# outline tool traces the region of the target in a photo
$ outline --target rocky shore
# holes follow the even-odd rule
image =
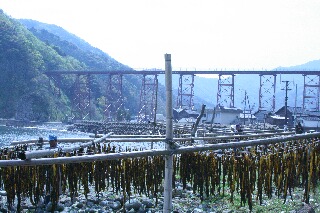
[[[123,195],[114,194],[112,191],[108,191],[101,193],[97,197],[92,186],[92,188],[87,198],[82,194],[73,199],[72,199],[67,195],[60,195],[60,201],[55,211],[53,211],[52,204],[47,196],[36,206],[32,206],[28,200],[24,200],[22,204],[22,212],[27,213],[31,212],[38,213],[60,212],[65,213],[118,213],[122,212],[133,213],[161,213],[163,208],[164,199],[160,194],[157,198],[151,195],[147,196],[143,194],[137,194],[133,196],[124,198]],[[239,206],[235,200],[234,205],[230,203],[228,195],[224,196],[225,197],[218,195],[214,197],[207,198],[202,202],[197,194],[193,193],[192,188],[190,185],[184,190],[181,183],[177,183],[173,193],[173,198],[172,200],[174,213],[236,213],[243,213],[250,212],[248,206]],[[311,195],[310,204],[306,204],[301,201],[303,194],[303,189],[294,191],[293,195],[293,199],[288,198],[286,204],[283,204],[283,198],[278,199],[276,196],[270,200],[266,198],[262,205],[256,204],[253,209],[253,212],[274,212],[283,213],[287,212],[292,213],[309,213],[320,212],[320,197],[318,193]],[[9,210],[6,205],[4,194],[0,193],[3,196],[0,196],[0,212],[17,212],[17,209],[13,208]]]

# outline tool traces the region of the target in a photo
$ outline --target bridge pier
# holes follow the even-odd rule
[[[177,99],[177,103],[176,107],[179,108],[188,109],[190,110],[194,108],[194,104],[193,100],[194,94],[194,76],[196,75],[192,74],[187,75],[185,74],[180,74],[179,81],[178,95]]]
[[[79,74],[76,77],[74,85],[74,93],[72,101],[72,112],[71,112],[73,121],[74,120],[80,120],[91,119],[91,112],[90,108],[91,102],[90,78],[90,74],[83,75]]]
[[[49,86],[51,87],[53,94],[60,96],[63,91],[61,89],[61,82],[66,83],[62,75],[72,75],[76,82],[72,87],[70,92],[74,93],[70,99],[72,102],[72,117],[75,119],[91,119],[91,114],[90,110],[91,100],[90,81],[89,77],[93,75],[100,75],[109,76],[107,83],[107,89],[105,97],[105,102],[104,121],[118,121],[124,111],[124,100],[122,92],[122,79],[123,75],[143,75],[143,79],[142,88],[140,96],[140,117],[152,117],[155,110],[156,100],[155,96],[157,89],[158,83],[155,83],[156,76],[165,74],[163,70],[156,70],[152,71],[148,70],[136,71],[137,70],[91,71],[80,71],[74,70],[72,71],[49,71],[44,73],[49,76]],[[304,75],[303,102],[303,108],[309,110],[320,111],[320,71],[283,70],[275,71],[207,71],[203,70],[193,71],[183,71],[172,71],[173,76],[176,74],[180,75],[178,92],[177,107],[192,109],[194,105],[193,101],[194,95],[194,76],[197,74],[219,74],[217,97],[217,105],[229,107],[235,107],[234,98],[235,75],[260,75],[259,102],[259,109],[271,110],[274,111],[276,106],[275,100],[276,86],[276,76],[280,74],[291,75]],[[145,111],[146,107],[149,108],[149,112]]]
[[[224,106],[232,108],[234,107],[234,74],[219,74],[218,86],[217,99],[217,105]],[[229,76],[225,78],[223,76]]]
[[[275,109],[275,104],[276,82],[276,75],[260,74],[260,78],[259,97],[259,110],[272,110],[274,113]]]
[[[308,109],[312,111],[319,111],[319,105],[320,85],[320,75],[310,75],[304,74],[304,80],[303,99],[303,109]]]
[[[108,122],[109,121],[119,121],[123,120],[124,107],[123,92],[123,87],[122,83],[123,75],[121,74],[109,74],[108,76],[107,83],[107,87],[105,103],[104,120]]]
[[[142,85],[140,95],[140,110],[138,116],[138,120],[139,122],[148,121],[154,121],[154,120],[156,113],[157,100],[158,80],[158,75],[152,75],[144,74],[142,80]]]

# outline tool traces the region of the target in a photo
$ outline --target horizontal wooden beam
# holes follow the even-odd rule
[[[86,142],[91,141],[94,139],[90,138],[60,138],[62,139],[58,139],[58,143],[69,143]],[[29,139],[31,140],[16,141],[12,141],[11,144],[13,146],[18,145],[29,144],[33,144],[38,142],[38,139]],[[46,139],[43,139],[44,144],[45,143],[46,143],[50,142]]]
[[[19,154],[19,158],[23,160],[29,160],[35,158],[39,158],[47,156],[52,156],[57,152],[69,152],[76,151],[82,148],[84,148],[90,146],[95,143],[99,143],[102,142],[112,134],[113,133],[110,133],[100,138],[93,140],[89,142],[74,146],[69,147],[57,148],[53,148],[42,150],[36,150],[23,152]]]
[[[320,137],[320,132],[311,133],[299,134],[293,135],[259,139],[246,141],[231,142],[227,143],[211,144],[197,145],[193,146],[179,147],[175,149],[171,150],[161,149],[140,151],[126,152],[101,154],[78,156],[66,157],[50,158],[46,158],[26,160],[0,160],[0,167],[23,166],[49,165],[58,164],[66,164],[73,163],[90,162],[97,161],[114,160],[132,158],[152,156],[157,156],[175,154],[180,154],[188,152],[194,152],[225,149],[246,147],[250,146],[265,145],[273,144],[295,140],[308,139]]]

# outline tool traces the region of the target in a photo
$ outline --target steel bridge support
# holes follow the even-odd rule
[[[144,74],[142,80],[142,85],[140,95],[140,110],[138,116],[138,122],[154,121],[156,113],[157,104],[157,100],[158,80],[158,75],[150,75]]]
[[[260,78],[259,97],[259,110],[272,110],[272,112],[274,112],[276,103],[275,102],[276,82],[276,75],[264,75],[260,74]]]
[[[304,74],[304,80],[303,99],[303,109],[306,109],[312,111],[319,111],[319,104],[320,84],[320,76],[318,75],[310,75]]]
[[[217,101],[217,106],[224,106],[232,108],[234,107],[234,74],[228,74],[222,75],[224,74],[219,74],[218,86]]]
[[[105,107],[104,120],[107,122],[116,121],[120,121],[124,120],[124,111],[123,88],[122,82],[123,76],[122,74],[112,74],[108,75],[107,83],[107,87],[105,103]]]
[[[177,99],[177,103],[176,107],[179,108],[192,110],[194,107],[194,100],[193,102],[194,94],[194,76],[196,75],[192,74],[187,75],[185,74],[180,74],[179,81],[178,95]]]
[[[89,74],[85,75],[77,74],[76,77],[74,85],[74,95],[72,101],[72,112],[71,110],[73,120],[80,120],[91,119],[91,112],[90,108],[91,102],[90,78]]]

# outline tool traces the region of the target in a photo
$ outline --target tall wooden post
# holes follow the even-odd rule
[[[172,75],[171,58],[171,54],[165,54],[165,75],[166,97],[166,139],[167,143],[166,145],[166,149],[170,150],[171,149],[170,144],[172,143],[173,135],[173,120],[172,97]],[[164,201],[163,212],[166,213],[170,213],[172,210],[172,187],[173,165],[173,155],[171,154],[165,156],[165,169],[164,192]]]

